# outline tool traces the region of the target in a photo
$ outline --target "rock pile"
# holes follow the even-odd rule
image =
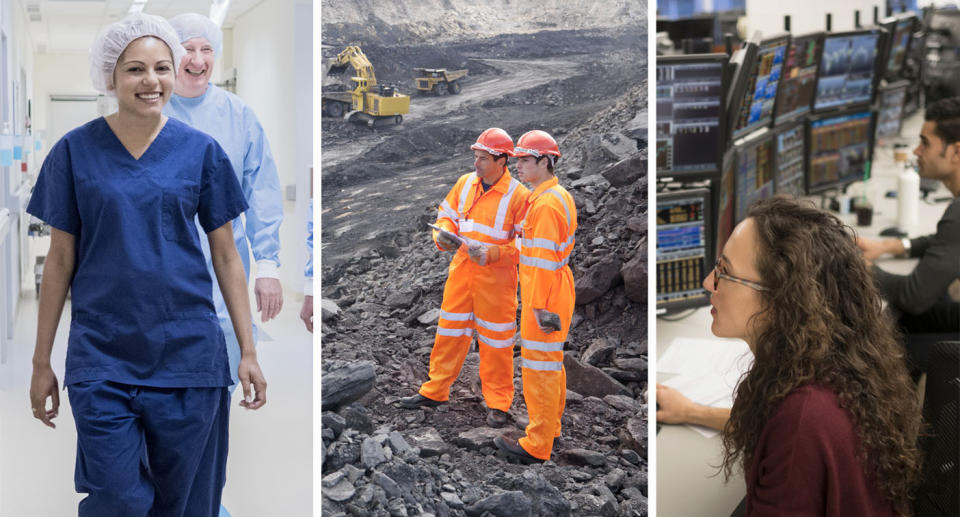
[[[495,454],[493,439],[504,431],[483,426],[479,392],[464,386],[442,407],[396,413],[383,424],[378,416],[383,411],[396,412],[384,404],[397,399],[371,391],[355,403],[332,407],[324,391],[325,410],[322,415],[323,461],[323,515],[380,516],[434,515],[501,516],[646,516],[647,480],[644,446],[646,430],[643,404],[624,394],[585,397],[573,391],[568,393],[568,414],[576,414],[574,421],[564,417],[564,435],[555,446],[554,459],[543,464],[525,467],[509,464]],[[593,370],[583,378],[584,388],[623,393],[630,391],[595,367],[579,365]],[[325,363],[324,388],[332,390],[331,397],[344,399],[334,384],[326,385],[327,376],[344,377],[344,370],[356,375],[356,365],[338,360]],[[476,380],[478,358],[472,353],[464,372]],[[579,427],[597,440],[588,440],[576,429],[567,437],[568,428]],[[576,369],[568,369],[568,376],[578,377]],[[514,410],[513,417],[518,421],[523,417]],[[568,367],[577,361],[567,358]]]

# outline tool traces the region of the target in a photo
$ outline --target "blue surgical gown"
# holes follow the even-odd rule
[[[313,269],[313,200],[312,197],[309,201],[308,211],[307,234],[306,243],[307,251],[307,255],[304,273],[306,284],[304,291],[304,295],[313,295],[312,287]]]
[[[231,385],[225,344],[211,296],[212,283],[200,245],[208,239],[198,234],[195,217],[207,233],[236,218],[247,206],[227,155],[211,137],[170,118],[139,161],[130,155],[102,117],[67,133],[50,151],[41,168],[27,211],[50,225],[75,236],[75,267],[72,282],[72,312],[64,384],[101,380],[151,387],[218,387]]]
[[[164,113],[212,136],[223,148],[229,158],[249,206],[242,221],[238,216],[233,222],[234,238],[248,278],[251,270],[249,259],[251,249],[261,272],[279,267],[279,227],[283,217],[282,194],[276,166],[265,134],[254,112],[237,96],[209,83],[204,95],[192,98],[173,95],[164,109]],[[219,286],[214,284],[213,296],[219,318],[227,340],[231,363],[231,374],[236,381],[240,350]],[[208,246],[203,242],[203,249],[209,272],[213,271]],[[256,340],[258,330],[253,326],[253,335]]]

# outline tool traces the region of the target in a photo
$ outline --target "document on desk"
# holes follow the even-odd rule
[[[677,374],[662,383],[675,389],[696,403],[713,407],[732,407],[734,390],[739,379],[752,365],[753,357],[746,343],[740,340],[698,339],[676,338],[658,362],[658,372]],[[701,426],[689,425],[689,427],[708,438],[715,436],[720,432]]]
[[[748,346],[744,341],[736,339],[675,338],[664,354],[657,360],[657,371],[664,373],[681,374],[700,374],[721,373],[735,368],[742,372],[748,370],[752,362],[753,358]]]

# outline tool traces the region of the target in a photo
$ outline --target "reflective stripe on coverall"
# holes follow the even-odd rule
[[[458,234],[470,243],[482,243],[489,246],[487,265],[481,266],[469,259],[466,246],[461,246],[451,261],[445,286],[437,332],[430,360],[429,380],[421,386],[419,393],[432,400],[445,401],[449,399],[449,389],[458,376],[476,329],[480,359],[479,372],[484,399],[488,407],[508,411],[513,401],[513,348],[516,330],[517,291],[518,279],[517,267],[519,252],[514,242],[529,190],[512,177],[505,167],[501,178],[484,192],[480,180],[474,172],[459,178],[438,209],[437,226]]]
[[[574,235],[577,225],[576,208],[572,196],[553,178],[542,183],[529,197],[528,208],[523,222],[519,271],[522,303],[521,322],[521,366],[524,398],[527,406],[529,420],[525,437],[520,438],[519,443],[531,456],[546,460],[550,458],[554,438],[560,435],[561,418],[565,403],[566,378],[563,366],[563,347],[567,337],[574,308],[575,294],[573,275],[567,263],[575,242]],[[534,315],[533,309],[543,309],[558,314],[561,321],[561,330],[548,333],[541,332]]]

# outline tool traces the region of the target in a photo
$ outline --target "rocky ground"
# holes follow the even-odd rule
[[[413,66],[469,67],[472,75],[459,96],[414,97],[410,114],[401,126],[372,130],[336,119],[322,120],[322,295],[323,515],[646,515],[647,476],[646,445],[647,312],[646,307],[647,190],[646,167],[646,35],[639,20],[614,27],[589,26],[587,12],[574,24],[493,35],[462,23],[442,43],[423,41],[422,33],[435,34],[436,29],[410,15],[404,24],[327,23],[322,27],[326,58],[347,44],[360,44],[384,80],[402,83]],[[492,438],[505,430],[486,428],[475,343],[451,392],[451,402],[435,409],[402,410],[394,402],[415,392],[426,377],[449,257],[434,248],[424,224],[435,220],[436,206],[459,175],[472,169],[469,146],[484,128],[500,126],[516,137],[529,129],[542,128],[557,136],[564,156],[558,167],[559,179],[576,200],[580,225],[571,262],[577,289],[577,306],[565,352],[568,386],[562,437],[555,443],[552,460],[542,465],[522,466],[508,463],[494,448]],[[515,372],[516,398],[510,414],[518,434],[527,422],[518,366]],[[324,20],[331,20],[324,2]]]

